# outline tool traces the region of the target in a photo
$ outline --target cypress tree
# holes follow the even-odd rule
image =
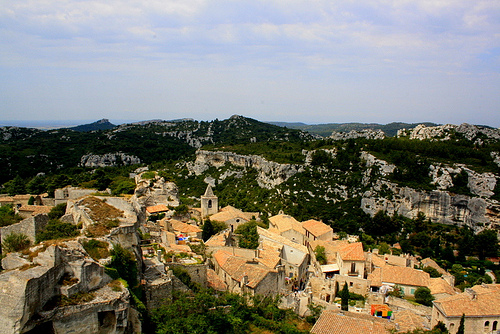
[[[456,334],[464,334],[465,332],[465,314],[463,314],[461,318],[459,327]]]
[[[348,311],[349,293],[347,282],[345,282],[340,296],[341,298],[341,310],[346,311]]]

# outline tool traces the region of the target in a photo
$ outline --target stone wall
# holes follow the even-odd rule
[[[385,301],[393,311],[400,310],[410,310],[422,316],[425,316],[429,318],[431,317],[432,309],[433,308],[421,305],[416,305],[409,302],[403,299],[390,296],[387,296]]]
[[[207,287],[207,266],[206,264],[190,265],[184,265],[177,263],[167,263],[168,268],[170,269],[174,267],[181,267],[185,270],[186,270],[189,275],[190,276],[192,281],[199,284],[203,287]]]
[[[13,233],[20,233],[26,235],[32,243],[35,243],[36,238],[37,234],[43,231],[49,220],[48,216],[44,214],[40,214],[35,216],[27,218],[18,223],[0,228],[1,243],[3,243],[6,237]]]

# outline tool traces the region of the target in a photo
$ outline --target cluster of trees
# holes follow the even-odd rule
[[[193,295],[183,294],[175,294],[171,303],[165,304],[154,310],[151,319],[155,332],[159,334],[178,333],[245,333],[249,332],[258,333],[307,333],[311,326],[303,321],[292,311],[278,308],[279,298],[258,296],[251,297],[228,293],[215,293],[206,289]]]

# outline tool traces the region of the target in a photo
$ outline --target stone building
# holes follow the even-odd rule
[[[397,285],[401,287],[405,296],[413,296],[416,290],[420,287],[429,287],[430,283],[430,275],[423,271],[411,268],[387,265],[381,268],[377,268],[370,274],[369,274],[367,279],[371,282],[371,288],[373,292],[378,292],[381,287],[384,286],[393,287]]]
[[[206,189],[205,193],[201,198],[201,215],[202,219],[204,219],[218,212],[218,197],[214,195],[213,191],[210,185],[208,185]]]
[[[253,219],[258,220],[260,219],[260,214],[257,212],[244,212],[231,206],[226,206],[216,213],[210,216],[211,221],[218,221],[226,223],[231,229],[233,231],[237,229],[239,225],[243,224]]]
[[[465,290],[465,292],[449,297],[434,301],[432,311],[431,326],[435,326],[440,321],[444,323],[451,334],[457,333],[462,315],[465,314],[465,334],[488,333],[498,333],[500,330],[500,284],[482,284]]]
[[[303,228],[301,223],[291,216],[280,213],[280,214],[273,216],[269,218],[269,230],[274,233],[278,234],[294,242],[304,245],[305,243],[305,229]]]
[[[321,240],[328,241],[333,239],[333,229],[329,226],[320,221],[315,220],[311,219],[303,222],[302,221],[302,225],[305,230],[306,238],[311,241],[317,240],[317,239]]]

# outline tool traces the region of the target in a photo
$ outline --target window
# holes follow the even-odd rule
[[[490,322],[488,321],[487,320],[484,324],[484,332],[489,332],[489,328]]]
[[[353,262],[351,264],[351,271],[352,273],[356,272],[356,264],[357,263]]]
[[[411,294],[414,294],[415,293],[415,289],[411,289]]]
[[[496,320],[495,322],[494,320],[492,329],[493,331],[497,330],[497,326],[498,322]]]
[[[209,200],[207,206],[208,208],[212,208],[212,200]]]
[[[350,282],[349,285],[351,287],[353,287],[353,282]]]

